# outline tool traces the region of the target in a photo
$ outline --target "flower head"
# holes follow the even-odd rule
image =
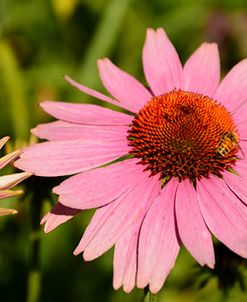
[[[104,86],[114,98],[107,96],[79,84],[66,76],[67,81],[80,90],[103,101],[127,110],[129,114],[90,104],[74,104],[46,101],[41,104],[42,108],[59,121],[41,125],[32,130],[34,134],[49,141],[27,148],[16,163],[17,167],[42,176],[54,176],[75,174],[53,189],[59,196],[59,203],[42,219],[47,233],[84,209],[98,208],[74,253],[78,254],[82,252],[85,260],[93,260],[115,245],[114,262],[114,288],[123,287],[127,293],[136,285],[141,288],[149,285],[151,291],[155,293],[161,288],[175,261],[182,243],[200,264],[213,268],[215,261],[212,234],[237,254],[247,258],[247,169],[246,147],[247,135],[246,126],[247,60],[239,62],[220,83],[220,65],[217,44],[204,43],[196,50],[182,67],[177,53],[163,29],[154,30],[148,29],[143,52],[143,63],[145,76],[150,88],[148,89],[134,78],[118,68],[108,59],[98,60],[99,73]]]
[[[31,174],[27,172],[22,172],[4,176],[0,176],[0,199],[8,198],[22,193],[22,191],[20,190],[13,191],[11,190],[10,189],[26,178],[30,176]],[[15,151],[1,158],[0,159],[0,170],[4,167],[10,162],[20,155],[21,151]],[[0,208],[0,216],[17,213],[17,211],[13,209]],[[1,139],[0,140],[0,150],[4,145],[7,141],[8,141],[9,137],[5,137]]]

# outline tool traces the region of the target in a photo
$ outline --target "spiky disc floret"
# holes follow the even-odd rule
[[[234,164],[236,160],[236,154],[238,151],[237,145],[233,144],[223,157],[217,150],[227,133],[238,133],[230,113],[226,109],[226,108],[211,98],[197,93],[190,92],[179,90],[173,90],[171,92],[152,98],[138,114],[131,124],[128,137],[130,146],[132,147],[131,152],[134,156],[141,159],[140,163],[146,165],[146,169],[151,171],[152,176],[160,172],[161,178],[167,178],[176,177],[180,179],[188,178],[194,181],[203,177],[208,177],[210,173],[220,176],[223,170],[231,168]]]

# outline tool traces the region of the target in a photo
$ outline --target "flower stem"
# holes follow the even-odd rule
[[[144,302],[158,302],[158,293],[156,294],[151,293],[148,287],[147,286],[144,290],[145,297],[144,298]]]
[[[36,302],[40,301],[41,285],[41,281],[40,262],[39,257],[40,259],[40,220],[42,204],[42,197],[38,194],[34,192],[32,198],[30,202],[31,222],[31,236],[30,257],[29,270],[27,286],[27,302]]]

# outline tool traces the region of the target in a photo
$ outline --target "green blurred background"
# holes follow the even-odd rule
[[[68,74],[78,81],[104,92],[99,80],[96,67],[97,58],[107,56],[123,69],[144,81],[141,59],[141,53],[147,27],[164,27],[179,52],[182,62],[204,41],[216,41],[220,48],[223,74],[239,61],[247,56],[247,0],[202,1],[188,0],[93,0],[0,0],[0,137],[9,135],[13,138],[7,146],[7,151],[29,144],[31,139],[29,129],[42,122],[52,121],[50,117],[40,110],[38,103],[44,99],[77,102],[94,101],[71,87],[63,80],[63,75]],[[1,206],[18,208],[19,215],[0,218],[0,301],[16,301],[40,302],[65,301],[113,302],[143,301],[143,290],[134,290],[129,296],[121,290],[116,291],[112,290],[112,250],[93,262],[85,263],[80,256],[76,257],[72,254],[93,212],[83,213],[46,236],[39,227],[39,216],[47,212],[56,201],[56,197],[49,194],[53,186],[59,183],[61,179],[32,178],[24,183],[26,193],[21,198],[1,201]],[[175,268],[169,277],[160,295],[160,302],[185,301],[231,301],[235,302],[247,301],[247,295],[245,291],[246,275],[246,262],[234,255],[221,245],[217,245],[217,267],[213,272],[205,268],[200,268],[185,250],[181,251]],[[4,173],[12,172],[14,168],[8,168]]]

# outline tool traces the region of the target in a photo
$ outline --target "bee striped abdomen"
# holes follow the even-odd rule
[[[227,155],[233,151],[233,150],[238,148],[238,136],[236,132],[231,132],[224,134],[220,142],[217,147],[216,152],[217,153],[221,156],[223,157]]]

